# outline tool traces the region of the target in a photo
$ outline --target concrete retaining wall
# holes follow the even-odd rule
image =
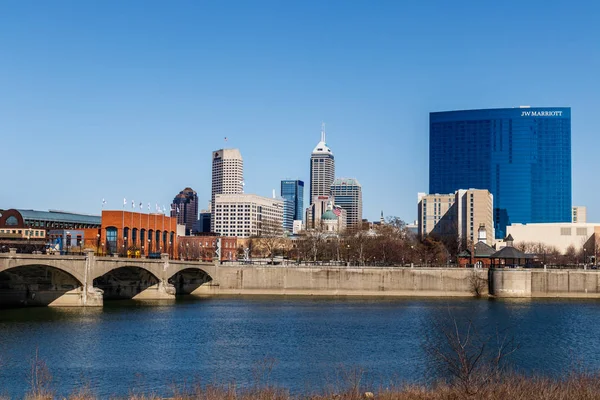
[[[600,298],[600,271],[594,270],[537,270],[495,270],[491,271],[491,294],[500,297],[548,297],[581,298]]]
[[[246,267],[242,266],[234,267],[220,266],[215,280],[210,284],[204,284],[191,294],[270,294],[303,295],[412,296],[473,296],[473,275],[477,278],[483,290],[482,294],[487,295],[487,270],[446,269],[422,268],[337,268],[333,267],[319,268],[297,267]]]

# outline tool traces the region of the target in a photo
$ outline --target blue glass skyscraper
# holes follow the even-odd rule
[[[293,220],[303,220],[304,210],[303,200],[304,194],[304,182],[301,180],[281,180],[281,197],[292,201],[294,210],[293,215]]]
[[[429,193],[451,193],[459,189],[488,189],[494,196],[494,219],[496,238],[505,236],[507,224],[516,223],[571,222],[571,112],[570,108],[521,108],[471,110],[430,113]]]

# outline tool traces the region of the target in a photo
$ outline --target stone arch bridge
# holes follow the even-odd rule
[[[121,298],[148,299],[174,299],[176,294],[197,294],[207,287],[216,284],[217,266],[209,263],[170,260],[167,254],[161,255],[161,259],[134,259],[111,257],[97,257],[92,250],[86,251],[84,256],[19,254],[12,248],[9,253],[0,253],[0,305],[102,306],[104,299]]]

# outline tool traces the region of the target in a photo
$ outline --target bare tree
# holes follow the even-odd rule
[[[306,259],[311,259],[314,263],[320,258],[323,252],[323,248],[326,244],[325,239],[325,235],[323,231],[319,230],[311,230],[303,232],[302,238],[298,241],[299,247],[299,252],[300,250]]]
[[[574,246],[570,245],[566,250],[564,254],[563,260],[563,264],[576,264],[578,261],[577,252]]]
[[[263,221],[259,234],[256,238],[258,245],[265,254],[267,256],[273,261],[278,249],[282,250],[284,240],[283,239],[283,228],[272,221]]]
[[[488,285],[488,281],[480,276],[480,274],[474,269],[468,277],[469,286],[472,292],[475,297],[480,297],[486,292]]]
[[[506,329],[502,330],[496,328],[493,333],[487,333],[485,329],[477,327],[471,319],[460,321],[449,312],[447,316],[434,321],[432,332],[426,340],[425,350],[432,358],[438,370],[441,374],[450,378],[450,383],[459,388],[466,397],[475,396],[483,390],[491,383],[499,379],[507,364],[507,358],[520,347]]]
[[[369,246],[371,237],[368,234],[368,230],[358,230],[349,235],[345,238],[346,248],[347,246],[348,261],[354,257],[360,266],[365,264],[367,249]]]

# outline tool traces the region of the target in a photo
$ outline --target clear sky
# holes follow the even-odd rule
[[[2,178],[0,208],[58,209],[99,214],[103,197],[109,208],[121,209],[123,199],[168,206],[178,192],[188,185],[198,192],[202,209],[210,198],[211,151],[223,147],[239,147],[244,157],[246,192],[269,196],[282,179],[301,178],[309,185],[309,157],[320,136],[320,122],[326,121],[327,141],[336,156],[336,176],[357,178],[363,186],[364,218],[378,219],[380,211],[410,221],[416,218],[416,192],[428,190],[428,113],[436,110],[523,106],[572,106],[573,205],[588,205],[588,220],[600,221],[598,172],[600,141],[600,6],[598,2],[534,1],[280,1],[5,1],[0,2],[0,155]]]

